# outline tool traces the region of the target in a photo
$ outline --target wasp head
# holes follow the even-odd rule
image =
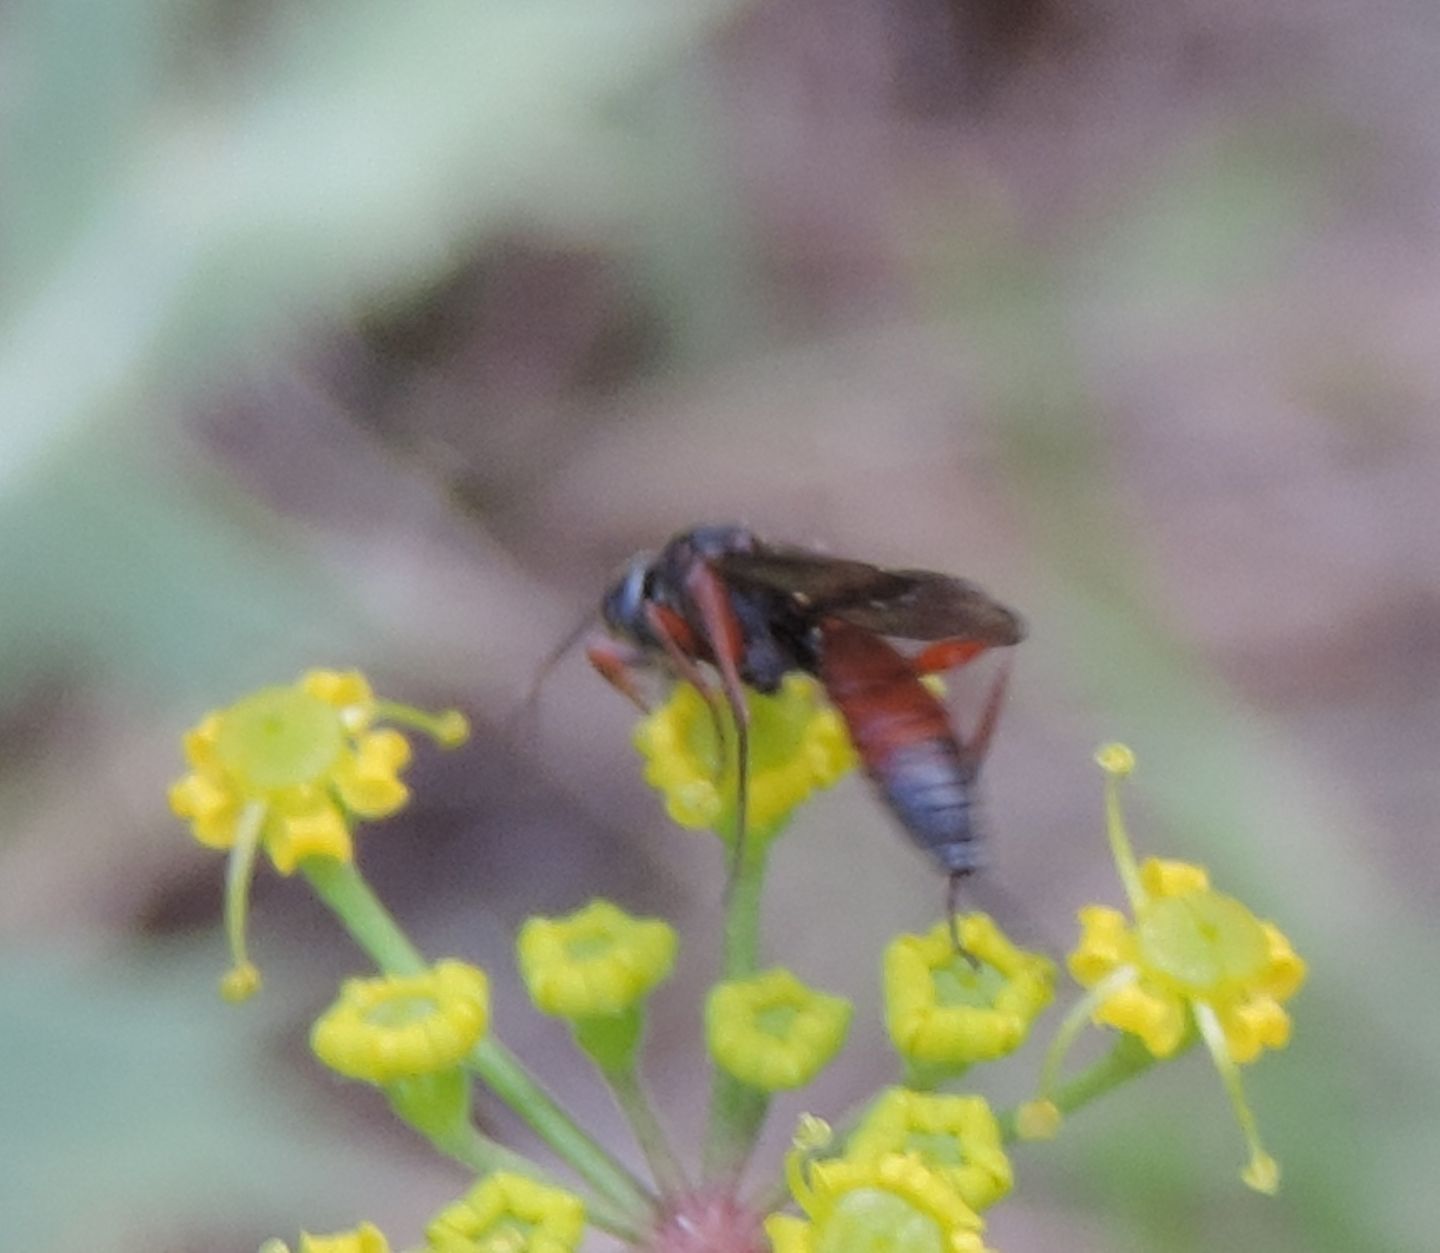
[[[653,584],[653,554],[641,553],[631,559],[620,578],[606,592],[601,605],[601,616],[606,626],[613,634],[636,643],[644,644],[650,641],[650,632],[646,621],[645,607],[651,596]]]

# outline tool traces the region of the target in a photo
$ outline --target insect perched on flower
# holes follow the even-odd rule
[[[774,694],[788,674],[814,674],[844,719],[861,762],[884,803],[949,879],[948,916],[953,916],[957,884],[980,865],[975,800],[978,776],[1002,706],[1009,667],[994,680],[973,734],[963,738],[921,676],[963,665],[990,648],[1014,645],[1025,636],[1020,617],[971,583],[948,575],[916,570],[890,570],[814,552],[765,544],[740,526],[704,526],[674,536],[657,555],[639,554],[603,599],[601,613],[611,637],[593,640],[587,654],[600,674],[644,709],[634,671],[658,666],[689,682],[710,703],[717,725],[734,729],[739,766],[736,779],[738,826],[732,866],[744,856],[750,777],[750,712],[744,689]],[[887,642],[886,636],[927,644],[909,657]],[[718,694],[700,666],[709,664],[720,676]],[[719,715],[722,698],[731,718]]]

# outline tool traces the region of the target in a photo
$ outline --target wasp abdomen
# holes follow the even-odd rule
[[[949,873],[970,873],[979,867],[981,848],[974,822],[974,790],[954,742],[947,740],[929,740],[907,745],[892,752],[883,769],[871,771],[871,776],[895,814],[900,818],[910,835]]]
[[[820,675],[830,697],[847,722],[851,737],[868,775],[915,842],[927,850],[948,873],[966,873],[976,868],[980,854],[974,820],[974,766],[965,758],[942,705],[923,684],[903,656],[877,636],[843,622],[828,620],[821,623]]]

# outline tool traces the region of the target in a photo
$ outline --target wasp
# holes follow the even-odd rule
[[[922,681],[923,676],[964,665],[990,648],[1015,645],[1025,637],[1021,617],[967,580],[923,570],[888,569],[799,548],[767,544],[739,526],[701,526],[673,536],[658,553],[638,553],[603,598],[600,613],[608,635],[592,639],[586,653],[597,672],[644,710],[636,673],[659,666],[694,684],[712,705],[723,698],[733,715],[740,766],[737,784],[739,825],[732,869],[742,855],[747,804],[748,716],[744,688],[774,694],[786,672],[799,671],[817,678],[844,719],[864,769],[883,803],[948,878],[947,914],[953,924],[959,883],[979,867],[981,845],[976,802],[978,775],[1000,714],[1008,678],[1008,663],[993,681],[972,734],[962,738],[939,700]],[[902,652],[890,640],[917,641],[918,652]],[[702,666],[718,675],[718,690]]]

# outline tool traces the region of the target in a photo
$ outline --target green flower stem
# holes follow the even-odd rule
[[[1151,1068],[1158,1060],[1137,1037],[1124,1033],[1108,1053],[1074,1078],[1058,1086],[1049,1097],[1063,1115],[1068,1115]],[[1016,1140],[1016,1112],[1013,1108],[998,1117],[1004,1141],[1010,1143]],[[1183,1043],[1172,1058],[1186,1051],[1194,1042],[1193,1037]]]
[[[921,1062],[908,1057],[903,1060],[901,1084],[905,1087],[919,1092],[934,1092],[940,1090],[944,1085],[958,1081],[970,1069],[967,1064],[945,1064]]]
[[[673,1150],[633,1064],[619,1067],[602,1067],[601,1072],[628,1121],[645,1158],[663,1194],[672,1195],[687,1191],[690,1186],[681,1163]]]
[[[770,1095],[740,1082],[716,1066],[713,1074],[709,1121],[704,1149],[702,1176],[707,1181],[717,1180],[736,1181],[742,1172],[756,1141],[769,1109]]]
[[[301,860],[300,869],[314,891],[338,918],[357,945],[388,975],[413,975],[429,969],[429,963],[409,939],[352,863],[324,857],[311,857]]]
[[[621,1207],[627,1214],[648,1218],[653,1212],[657,1199],[594,1140],[578,1128],[568,1114],[500,1042],[491,1035],[476,1043],[465,1064],[520,1116],[534,1132],[602,1194]]]
[[[769,1106],[769,1095],[746,1086],[717,1067],[714,1068],[702,1170],[704,1179],[735,1179],[740,1174],[763,1125]],[[771,844],[778,831],[751,832],[727,892],[722,977],[726,980],[741,979],[756,972],[759,961],[759,925],[763,884]]]
[[[576,1125],[565,1111],[492,1034],[477,1043],[465,1063],[536,1132],[538,1136],[598,1191],[639,1223],[650,1217],[655,1201],[640,1182]],[[306,858],[301,864],[302,872],[323,901],[331,908],[360,948],[387,974],[416,974],[429,966],[352,863],[326,858]]]
[[[498,1143],[472,1126],[468,1125],[451,1133],[426,1137],[437,1150],[481,1176],[502,1170],[520,1174],[544,1185],[574,1191],[528,1158]],[[587,1222],[630,1243],[642,1239],[642,1229],[627,1212],[605,1200],[578,1192],[585,1204]]]
[[[752,832],[747,837],[748,847],[736,868],[734,880],[729,884],[726,903],[723,965],[724,979],[742,978],[754,973],[758,966],[760,909],[763,884],[771,844],[778,832]]]

